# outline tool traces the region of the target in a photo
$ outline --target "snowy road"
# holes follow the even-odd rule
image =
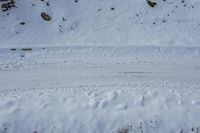
[[[167,65],[163,65],[155,64],[157,65],[147,64],[139,64],[109,65],[98,65],[92,64],[94,65],[68,65],[64,67],[45,68],[22,70],[4,71],[0,72],[0,91],[4,91],[8,90],[12,88],[27,88],[37,86],[41,86],[45,85],[49,86],[53,85],[71,86],[92,85],[96,84],[97,85],[108,84],[106,85],[113,84],[120,84],[138,82],[154,82],[158,81],[159,82],[163,81],[176,82],[183,82],[200,83],[200,71],[197,66],[193,65],[172,65],[174,64]]]
[[[126,130],[130,133],[142,132],[153,133],[160,133],[164,131],[167,133],[179,133],[182,131],[198,133],[200,128],[200,67],[198,57],[198,52],[189,54],[192,49],[182,49],[183,53],[188,53],[181,59],[180,53],[176,55],[176,51],[160,52],[162,49],[158,51],[156,47],[153,53],[143,50],[138,50],[126,48],[115,49],[99,48],[94,49],[88,48],[52,48],[42,49],[36,48],[31,51],[0,49],[0,133],[25,133],[29,132],[46,133],[64,133],[68,132],[73,133],[120,133]],[[134,52],[132,51],[140,51],[141,54]]]
[[[32,48],[26,51],[21,48],[10,49],[2,48],[0,50],[0,91],[3,91],[18,87],[23,87],[47,84],[54,84],[68,86],[92,84],[109,84],[120,83],[118,84],[146,81],[153,81],[194,82],[200,82],[200,57],[200,49],[191,47],[140,47],[109,47],[83,47],[62,47]]]

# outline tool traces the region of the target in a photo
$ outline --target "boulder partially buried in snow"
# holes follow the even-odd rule
[[[50,21],[51,20],[51,16],[44,12],[43,13],[42,11],[41,16],[45,21]]]

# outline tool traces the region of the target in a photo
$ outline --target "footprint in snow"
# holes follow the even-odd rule
[[[74,98],[70,98],[69,99],[65,99],[65,101],[62,101],[66,103],[64,104],[71,105],[72,105],[77,102],[76,101]]]
[[[113,91],[109,92],[108,92],[106,96],[107,98],[107,100],[113,100],[117,98],[118,94],[117,92]]]
[[[45,103],[47,104],[40,105],[42,106],[42,109],[44,109],[48,108],[49,104]]]
[[[144,99],[145,101],[144,96],[140,95],[139,96],[135,98],[135,105],[142,105],[143,107],[144,103]]]
[[[200,101],[193,100],[191,103],[193,105],[200,105]]]
[[[66,102],[67,100],[67,98],[63,97],[62,96],[59,100],[61,101],[59,102]]]
[[[14,101],[9,101],[7,102],[6,102],[5,106],[7,107],[11,107],[15,104]]]
[[[116,106],[116,110],[120,111],[124,110],[128,110],[126,109],[128,108],[126,104],[120,104]]]
[[[19,107],[15,107],[10,111],[15,114],[16,113],[20,111],[21,109]]]
[[[88,105],[89,107],[94,109],[98,107],[99,103],[100,102],[95,99],[91,99],[88,101]]]
[[[184,103],[183,102],[182,100],[178,100],[178,102],[176,102],[180,105]]]
[[[106,99],[102,99],[104,100],[101,100],[98,107],[102,109],[104,109],[109,103]]]

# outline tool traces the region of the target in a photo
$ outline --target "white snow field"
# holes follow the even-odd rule
[[[146,0],[26,0],[16,0],[16,7],[4,12],[0,10],[0,133],[200,133],[200,12],[200,0],[157,0],[157,5],[154,9],[148,6]],[[44,21],[41,16],[41,11],[50,15],[51,21]]]
[[[192,46],[199,46],[200,38],[200,5],[199,0],[156,0],[158,5],[154,8],[148,7],[146,0],[61,0],[57,1],[53,0],[16,0],[16,8],[14,8],[8,12],[0,12],[0,29],[1,47],[26,46],[34,46],[38,45],[40,46],[49,45],[53,46],[58,45],[74,45],[100,45],[98,46],[107,45],[143,45],[172,46],[185,46],[183,45]],[[45,12],[51,16],[51,21],[44,21],[41,17],[41,12]],[[24,25],[20,23],[24,21]]]
[[[1,48],[0,51],[0,132],[3,133],[98,133],[138,133],[142,132],[151,133],[180,133],[184,132],[198,133],[200,130],[200,93],[200,50],[197,48],[181,48],[177,51],[178,48],[138,47],[129,46],[117,47],[104,46],[100,47],[76,47],[58,47],[34,48],[26,52],[20,48],[15,49]],[[186,53],[179,57],[182,53]]]

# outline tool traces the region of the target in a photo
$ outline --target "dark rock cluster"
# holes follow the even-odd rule
[[[14,7],[15,7],[15,1],[13,0],[0,0],[0,7],[2,11],[7,11]]]

